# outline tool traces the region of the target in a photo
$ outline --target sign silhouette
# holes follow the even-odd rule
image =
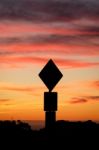
[[[39,74],[39,76],[41,79],[45,84],[49,90],[49,92],[44,92],[44,104],[45,118],[45,122],[46,128],[49,128],[53,126],[56,120],[57,103],[57,92],[51,92],[52,90],[58,82],[62,77],[63,76],[62,74],[57,67],[54,62],[50,59],[43,69],[41,71]]]
[[[51,93],[52,90],[62,77],[63,75],[62,74],[57,67],[54,62],[50,59],[48,62],[39,74],[39,76],[45,84]]]

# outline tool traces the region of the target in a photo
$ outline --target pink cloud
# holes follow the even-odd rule
[[[76,34],[80,35],[78,34],[83,34],[83,35],[87,33],[88,34],[90,35],[95,33],[92,32],[90,32],[84,31],[86,32],[77,29],[73,27],[72,29],[69,29],[69,26],[65,27],[63,26],[65,25],[61,26],[50,26],[47,24],[39,25],[35,23],[36,24],[26,23],[25,24],[22,22],[16,22],[18,23],[14,22],[16,23],[12,22],[8,22],[7,24],[3,24],[1,21],[0,26],[0,35],[2,35],[2,37],[9,37],[16,36],[20,35],[20,32],[22,36],[23,34],[26,35],[32,32],[35,33],[39,35],[40,34],[44,34],[44,33],[48,34],[63,35],[71,35]]]

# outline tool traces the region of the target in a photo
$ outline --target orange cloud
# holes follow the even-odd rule
[[[26,92],[30,94],[34,92],[35,94],[36,96],[38,92],[39,91],[41,90],[45,87],[39,86],[36,85],[35,87],[28,85],[20,85],[8,83],[2,83],[1,81],[0,86],[0,91],[7,91],[5,90],[10,91],[23,92],[25,92],[26,94]]]
[[[28,86],[23,86],[13,85],[7,84],[9,85],[4,84],[6,85],[1,85],[0,88],[0,90],[5,90],[12,91],[25,92],[33,92],[31,91],[36,90],[32,87]]]
[[[0,105],[4,105],[9,106],[7,105],[12,105],[11,100],[11,99],[0,98]]]
[[[0,103],[10,102],[9,101],[11,100],[9,99],[2,99],[4,98],[0,99]]]

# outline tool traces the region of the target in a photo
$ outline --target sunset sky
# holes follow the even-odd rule
[[[53,59],[53,60],[63,74],[63,77],[60,81],[55,87],[53,91],[58,92],[58,104],[57,119],[72,120],[99,120],[99,1],[97,0],[0,0],[0,120],[4,119],[8,119],[35,120],[44,120],[45,118],[43,108],[44,91],[45,92],[49,90],[47,88],[41,80],[38,75],[42,69],[49,59]]]

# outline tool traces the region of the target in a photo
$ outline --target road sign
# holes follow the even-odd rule
[[[62,77],[63,75],[62,74],[57,67],[54,62],[50,59],[43,69],[41,71],[39,74],[39,76],[45,84],[51,93],[52,90]]]

